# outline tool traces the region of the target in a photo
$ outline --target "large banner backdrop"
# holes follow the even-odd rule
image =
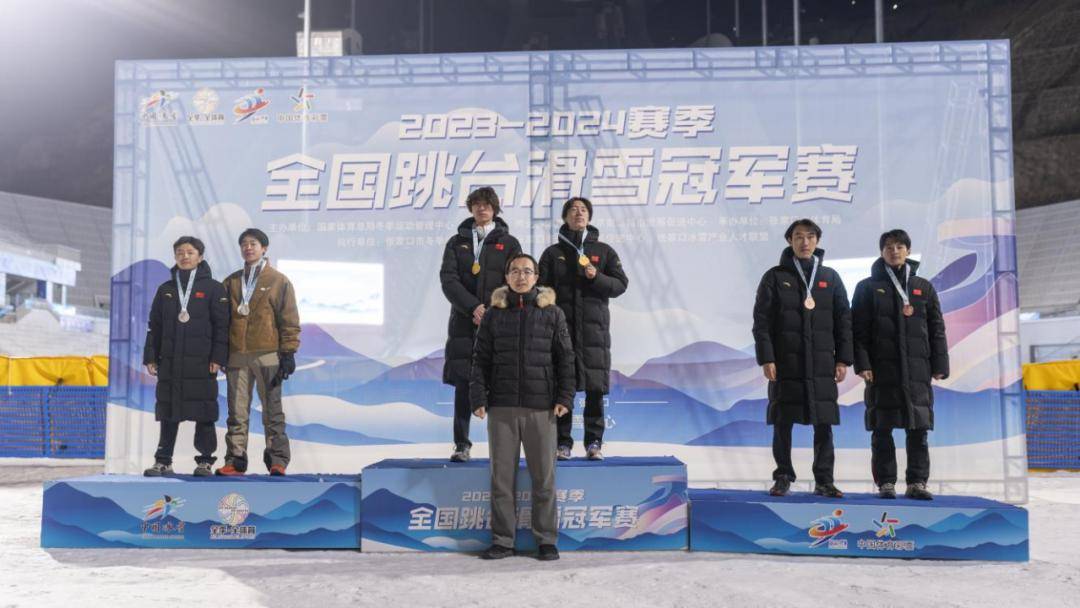
[[[626,294],[612,302],[613,388],[607,402],[607,453],[618,455],[674,455],[688,463],[691,484],[759,485],[770,479],[770,429],[765,423],[765,381],[752,355],[751,310],[759,277],[781,256],[784,228],[795,219],[809,216],[822,226],[826,263],[840,271],[850,295],[876,257],[879,232],[900,226],[912,234],[914,254],[941,294],[952,358],[952,377],[937,385],[932,477],[943,491],[977,493],[1019,502],[1026,499],[1023,415],[1019,386],[1008,42],[958,42],[836,47],[567,52],[287,59],[122,62],[117,65],[114,241],[108,471],[135,472],[150,464],[157,436],[152,379],[140,366],[150,300],[172,265],[172,240],[189,233],[203,238],[215,277],[223,278],[241,265],[236,239],[244,228],[257,225],[270,235],[270,259],[296,284],[303,326],[297,373],[285,383],[285,404],[296,472],[353,472],[384,457],[449,456],[453,389],[440,383],[449,306],[441,291],[437,273],[444,245],[466,215],[464,199],[476,186],[495,186],[512,233],[536,256],[556,239],[562,202],[574,194],[591,198],[600,238],[618,250],[631,283]],[[870,477],[862,382],[851,374],[840,388],[843,424],[836,429],[838,485],[865,489]],[[795,435],[800,476],[808,480],[810,436],[804,429]],[[190,425],[184,425],[178,448],[179,467],[190,461]],[[473,421],[474,454],[485,455],[485,424]],[[262,451],[260,414],[252,415],[253,453]]]

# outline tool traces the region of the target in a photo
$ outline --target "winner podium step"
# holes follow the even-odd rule
[[[357,475],[293,475],[278,477],[247,475],[240,477],[194,477],[187,475],[153,478],[125,475],[99,475],[45,482],[41,534],[41,546],[47,548],[353,548],[359,548],[360,480]]]
[[[560,550],[684,550],[688,547],[687,524],[687,474],[685,464],[672,457],[609,457],[602,461],[573,460],[557,462],[556,485]],[[451,463],[443,459],[398,459],[381,461],[363,469],[362,530],[362,551],[479,551],[491,544],[489,460],[477,459],[467,463]],[[516,481],[518,508],[516,548],[522,551],[536,548],[530,528],[530,478],[522,458]]]
[[[773,498],[763,491],[723,490],[690,490],[691,510],[691,550],[743,553],[1004,561],[1027,561],[1029,557],[1028,513],[1023,508],[982,498],[955,496],[935,496],[931,502],[901,498],[890,500],[867,494],[849,494],[840,500],[799,493]]]

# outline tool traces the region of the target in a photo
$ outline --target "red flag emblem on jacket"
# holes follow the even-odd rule
[[[922,290],[920,289],[913,289],[912,292],[914,295],[918,295],[921,296],[922,294]]]
[[[505,247],[503,243],[497,243],[495,246],[496,250],[497,250],[501,251],[505,249]]]
[[[821,288],[826,288],[828,287],[828,283],[825,281],[819,281],[818,283],[818,287]]]
[[[600,258],[601,257],[593,255],[595,256],[591,256],[591,261],[595,263],[598,263],[600,260]]]
[[[195,298],[205,298],[205,293],[203,292],[195,292]]]

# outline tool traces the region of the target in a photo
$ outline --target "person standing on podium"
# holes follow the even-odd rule
[[[249,228],[240,235],[239,244],[244,267],[228,276],[224,282],[229,295],[232,314],[229,336],[230,354],[226,373],[228,396],[228,412],[225,465],[215,472],[219,475],[244,475],[248,466],[248,453],[249,420],[253,388],[257,390],[262,407],[262,419],[265,436],[264,463],[272,476],[283,476],[292,456],[282,401],[282,382],[296,371],[295,354],[299,350],[301,328],[295,290],[287,277],[272,267],[266,254],[269,244],[268,235],[256,228]]]
[[[943,380],[949,376],[949,356],[944,321],[938,296],[932,282],[915,275],[920,263],[908,258],[912,241],[905,230],[896,229],[883,233],[879,240],[880,258],[873,263],[870,277],[860,282],[854,291],[853,308],[855,372],[865,380],[866,429],[871,432],[871,469],[880,498],[896,499],[897,464],[892,429],[905,429],[907,462],[905,495],[909,498],[928,500],[933,498],[926,486],[930,470],[928,432],[933,429],[933,397],[932,380]]]
[[[589,199],[575,196],[564,203],[562,214],[564,223],[559,232],[558,242],[548,247],[540,257],[540,284],[555,289],[557,296],[557,304],[565,313],[575,351],[577,390],[585,392],[585,405],[583,414],[585,455],[590,460],[602,460],[602,445],[605,428],[604,399],[610,388],[611,347],[609,299],[622,295],[627,289],[628,281],[618,256],[612,247],[599,241],[599,230],[590,224],[593,208]],[[572,417],[561,417],[558,421],[558,441],[557,456],[559,460],[569,460],[572,449]]]
[[[146,477],[157,477],[173,474],[172,459],[180,421],[195,421],[194,445],[197,452],[194,476],[210,476],[217,443],[215,423],[218,418],[218,388],[217,375],[228,359],[229,308],[226,292],[221,283],[213,279],[209,265],[203,259],[205,247],[200,239],[184,235],[173,244],[175,264],[171,271],[171,278],[159,286],[152,302],[144,350],[143,361],[148,374],[157,377],[155,419],[161,424],[154,464],[143,472]]]
[[[485,559],[500,559],[513,555],[516,528],[515,483],[522,445],[531,481],[531,527],[539,548],[538,559],[546,561],[558,559],[555,478],[556,418],[570,416],[575,390],[574,351],[564,313],[556,304],[555,291],[546,287],[537,287],[538,264],[529,254],[519,253],[509,259],[506,271],[507,285],[495,290],[477,332],[472,359],[470,394],[471,407],[478,418],[487,418],[491,477],[492,545],[480,555]]]
[[[773,496],[786,496],[796,476],[791,459],[793,424],[813,425],[813,472],[815,480],[814,494],[832,498],[842,498],[843,494],[834,484],[834,452],[832,426],[840,424],[837,384],[843,381],[853,360],[853,350],[850,307],[846,291],[838,273],[823,264],[824,251],[817,248],[823,231],[811,219],[800,219],[790,225],[784,235],[789,245],[781,254],[779,264],[768,270],[760,280],[753,312],[753,333],[757,360],[768,383],[767,421],[773,428],[774,483],[769,492]]]
[[[510,234],[508,225],[499,216],[500,202],[494,188],[484,186],[472,191],[465,201],[471,216],[460,224],[456,234],[449,239],[445,246],[439,275],[443,293],[451,305],[448,332],[444,355],[443,383],[454,386],[454,418],[453,429],[454,449],[450,458],[451,462],[467,462],[470,458],[469,428],[472,411],[469,401],[470,366],[475,334],[494,290],[505,284],[504,272],[508,259],[522,250],[518,240]]]

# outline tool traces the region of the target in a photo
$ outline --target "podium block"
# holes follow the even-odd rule
[[[829,499],[808,494],[795,494],[785,497],[771,497],[762,491],[718,490],[690,490],[690,550],[720,552],[966,560],[1028,561],[1028,513],[1022,508],[981,498],[937,495],[931,502],[901,498],[889,500],[866,494],[848,494],[843,500]]]
[[[282,477],[249,475],[241,477],[195,477],[183,475],[160,478],[120,475],[102,475],[45,482],[41,535],[41,547],[116,548],[359,548],[360,479],[355,475],[293,475]]]
[[[556,479],[559,535],[559,550],[679,550],[687,548],[687,477],[685,464],[672,457],[650,458],[610,457],[602,461],[572,460],[557,463]],[[442,459],[384,460],[363,469],[362,530],[362,551],[479,551],[491,544],[489,462],[482,458],[466,463],[450,463]],[[530,479],[522,459],[516,482],[518,516],[516,548],[523,550],[535,549],[535,540],[530,530]]]

